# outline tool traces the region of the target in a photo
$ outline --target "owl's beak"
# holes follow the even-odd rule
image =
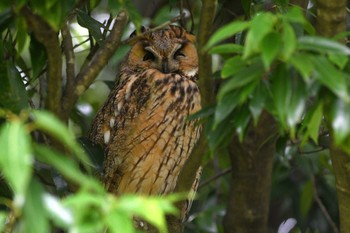
[[[169,65],[167,60],[165,59],[164,59],[161,64],[161,72],[165,74],[169,73]]]

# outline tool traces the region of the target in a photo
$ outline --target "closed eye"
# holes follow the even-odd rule
[[[173,57],[175,58],[173,59],[177,59],[181,57],[185,57],[185,55],[181,50],[181,48],[179,49],[175,52]]]
[[[152,52],[148,51],[147,50],[143,58],[143,61],[145,61],[149,60],[154,61],[155,60],[155,56]]]

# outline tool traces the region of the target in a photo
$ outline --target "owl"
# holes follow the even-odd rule
[[[136,193],[146,195],[162,195],[170,193],[174,190],[179,175],[184,165],[199,137],[201,129],[196,120],[188,120],[188,117],[201,109],[201,99],[196,81],[198,77],[198,58],[195,43],[195,36],[180,27],[171,25],[166,28],[155,31],[146,31],[140,36],[133,38],[130,51],[121,66],[119,79],[112,90],[107,100],[97,114],[93,122],[89,136],[93,143],[103,145],[105,156],[103,167],[104,171],[102,179],[108,192],[118,195],[129,193]],[[196,189],[198,182],[198,176],[192,188]]]

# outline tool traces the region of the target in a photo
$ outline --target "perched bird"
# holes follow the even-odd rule
[[[187,120],[188,116],[197,112],[201,107],[199,90],[196,81],[198,77],[198,58],[195,43],[195,36],[180,27],[171,25],[166,28],[155,31],[148,30],[132,39],[132,47],[121,66],[121,71],[118,81],[112,90],[107,100],[97,114],[93,122],[89,136],[93,143],[102,145],[105,151],[103,182],[108,191],[117,195],[128,193],[136,193],[148,195],[161,195],[171,193],[175,188],[179,174],[199,137],[201,129],[196,120]],[[197,189],[198,180],[195,180],[192,188]]]

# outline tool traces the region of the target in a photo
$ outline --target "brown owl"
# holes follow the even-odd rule
[[[197,112],[201,109],[199,89],[196,83],[198,72],[198,58],[195,43],[195,37],[178,26],[170,26],[167,28],[155,31],[148,31],[133,40],[131,49],[121,67],[121,72],[117,83],[114,87],[105,103],[94,120],[89,136],[92,141],[103,146],[105,151],[103,183],[108,191],[117,195],[125,193],[138,193],[148,195],[162,195],[172,192],[176,185],[179,174],[199,137],[200,127],[195,120],[187,120],[188,116]]]

